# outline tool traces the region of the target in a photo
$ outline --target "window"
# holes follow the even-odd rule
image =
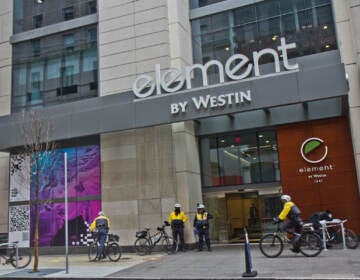
[[[63,17],[65,21],[68,20],[74,19],[74,7],[72,6],[68,7],[63,9]]]
[[[201,146],[202,176],[204,187],[215,186],[237,185],[268,182],[273,182],[280,181],[280,173],[278,163],[278,157],[276,135],[276,131],[260,131],[254,132],[228,135],[226,136],[206,137],[200,140]]]
[[[233,54],[237,53],[241,53],[251,58],[252,52],[267,48],[277,49],[280,43],[280,38],[285,37],[288,43],[296,42],[297,48],[289,50],[288,55],[291,58],[337,49],[331,3],[329,0],[266,0],[262,1],[257,1],[253,4],[239,7],[235,9],[213,14],[192,20],[193,54],[195,63],[202,63],[214,59],[218,59],[222,61]],[[207,6],[211,1],[192,1],[199,6],[202,3]],[[269,62],[272,59],[264,56],[260,63],[264,64]]]
[[[39,56],[40,56],[41,50],[40,43],[40,39],[36,39],[31,41],[32,51],[34,57]]]
[[[64,49],[67,51],[74,51],[74,47],[75,43],[74,36],[73,34],[68,34],[63,36]]]
[[[34,28],[38,28],[42,26],[43,19],[43,15],[41,14],[39,15],[34,16]]]
[[[93,14],[97,12],[97,6],[96,1],[90,1],[88,4],[89,14]]]
[[[71,102],[77,100],[98,96],[98,61],[97,38],[97,30],[96,25],[92,25],[65,32],[42,37],[40,39],[18,43],[13,45],[13,51],[12,90],[11,109],[13,113],[21,111],[30,106],[48,106],[65,102]],[[37,103],[34,100],[42,101]]]

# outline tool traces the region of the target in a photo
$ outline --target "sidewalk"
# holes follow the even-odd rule
[[[204,252],[190,251],[173,255],[157,254],[142,256],[128,253],[123,255],[119,262],[111,262],[107,260],[99,262],[88,262],[87,255],[69,255],[68,275],[65,270],[65,256],[40,256],[39,273],[30,273],[32,265],[25,269],[17,270],[9,266],[0,266],[0,279],[26,278],[31,279],[42,278],[63,279],[67,278],[80,279],[198,279],[240,279],[246,270],[245,266],[244,245],[214,245],[212,252],[202,251]],[[350,250],[335,249],[322,252],[318,257],[308,258],[291,252],[286,247],[280,257],[274,259],[263,257],[257,245],[251,245],[251,253],[253,266],[252,271],[257,271],[256,279],[360,279],[360,249]]]

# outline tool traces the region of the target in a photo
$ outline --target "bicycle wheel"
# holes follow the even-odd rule
[[[260,239],[259,246],[260,250],[266,257],[273,258],[277,257],[282,253],[284,245],[280,237],[275,234],[266,234]]]
[[[25,249],[20,249],[19,247],[18,254],[18,258],[16,261],[16,254],[15,249],[13,250],[12,251],[10,255],[10,262],[13,267],[18,268],[24,268],[30,264],[32,256],[29,250]]]
[[[348,249],[356,249],[358,246],[359,245],[359,241],[358,237],[356,233],[350,229],[345,229],[345,243]],[[341,229],[339,229],[336,233],[335,239],[336,243],[340,245],[343,242]]]
[[[151,253],[150,246],[150,245],[149,241],[145,238],[139,238],[135,241],[134,246],[135,250],[138,255],[144,255],[150,253]]]
[[[117,243],[113,242],[114,243],[109,243],[106,249],[107,255],[110,260],[114,262],[118,261],[121,257],[122,253],[121,251],[121,247]]]
[[[300,241],[300,252],[305,256],[310,257],[314,257],[318,255],[319,255],[322,250],[322,242],[319,236],[316,234],[312,232],[304,232],[301,234]]]
[[[171,237],[164,237],[162,241],[162,247],[163,251],[169,254],[174,253],[176,253],[178,250],[178,243]]]
[[[98,247],[97,243],[90,243],[88,247],[88,255],[89,261],[95,261],[96,259],[97,254],[98,250]]]

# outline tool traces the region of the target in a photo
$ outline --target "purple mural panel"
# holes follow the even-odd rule
[[[41,163],[41,169],[45,171],[41,173],[39,185],[39,200],[46,200],[60,198],[64,198],[64,153],[67,152],[68,188],[68,198],[77,197],[96,196],[100,195],[100,153],[98,145],[92,145],[90,146],[84,146],[73,148],[60,149],[55,152],[54,158],[51,162]],[[35,188],[32,180],[31,187],[31,199],[35,200]]]
[[[58,203],[50,202],[48,203],[39,205],[39,246],[64,246],[65,240],[65,226],[64,222],[65,218],[65,203],[62,202]],[[76,244],[81,245],[82,236],[86,234],[88,226],[97,215],[101,208],[101,200],[93,200],[89,201],[68,202],[68,221],[69,245]],[[31,236],[30,243],[33,247],[34,239],[34,227],[35,209],[34,205],[31,205]]]

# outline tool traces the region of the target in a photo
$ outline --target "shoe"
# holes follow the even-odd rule
[[[198,252],[202,251],[202,249],[198,249]]]
[[[300,249],[295,248],[291,248],[290,250],[295,253],[299,253],[300,251]]]
[[[208,251],[211,252],[213,250],[210,248],[208,248]]]

